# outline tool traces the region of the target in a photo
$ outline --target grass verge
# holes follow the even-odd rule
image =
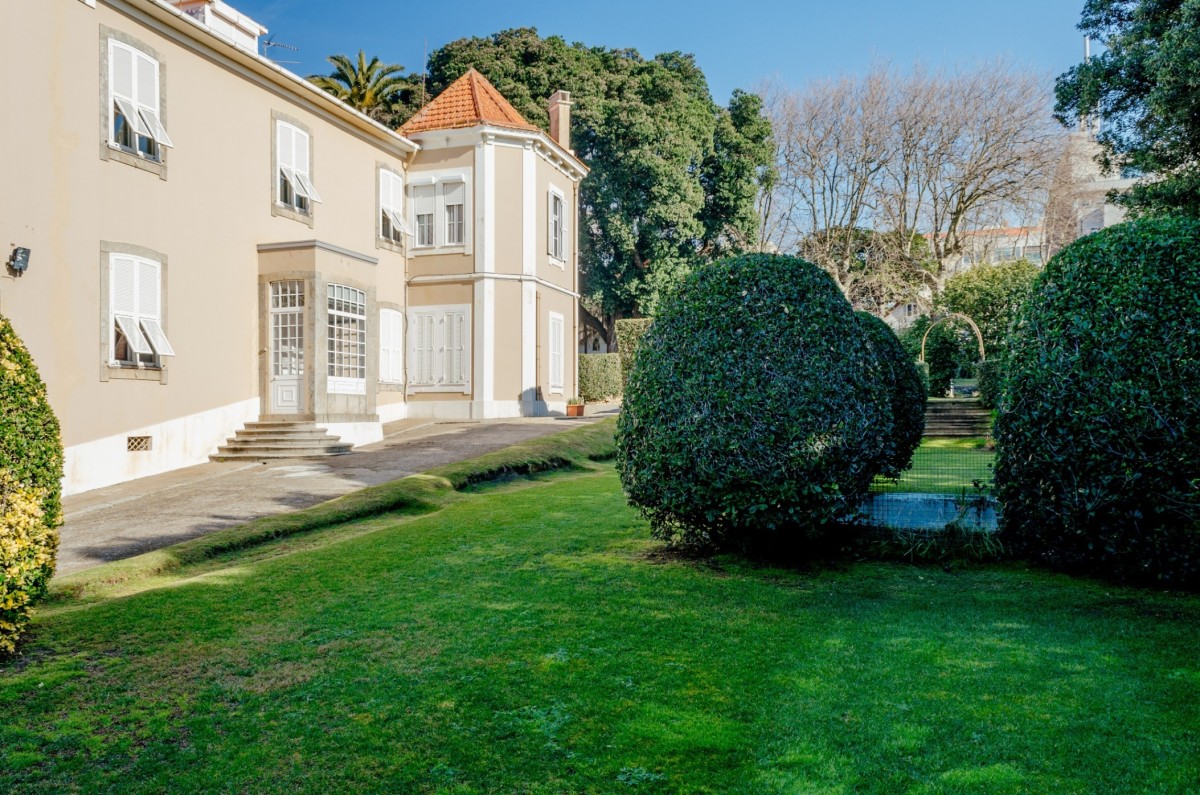
[[[394,522],[387,514],[350,523],[312,548],[256,560],[239,551],[225,565],[157,589],[36,616],[25,657],[0,671],[0,792],[448,793],[877,793],[1186,793],[1200,780],[1200,599],[1114,587],[1020,568],[981,566],[950,574],[937,568],[866,562],[806,572],[757,566],[730,558],[687,560],[664,553],[624,498],[612,466],[586,464],[578,469],[471,490],[429,514]]]
[[[127,592],[139,582],[153,583],[156,579],[238,552],[299,535],[385,514],[393,518],[417,516],[438,510],[471,485],[511,475],[524,475],[559,469],[586,468],[590,462],[607,460],[616,453],[613,438],[615,420],[606,420],[579,428],[528,441],[469,460],[446,465],[424,473],[365,488],[303,510],[265,517],[134,557],[97,566],[52,581],[48,604]]]

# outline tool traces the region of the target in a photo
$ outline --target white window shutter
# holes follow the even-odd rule
[[[134,98],[140,107],[157,113],[159,106],[158,65],[156,61],[143,53],[136,52],[136,94]]]
[[[465,184],[462,182],[452,182],[444,184],[443,188],[445,199],[445,204],[450,205],[458,204],[462,206],[465,202]]]
[[[547,251],[551,256],[555,256],[555,244],[554,201],[556,195],[552,192],[548,192],[547,197],[547,231],[548,235],[547,242]]]
[[[551,313],[549,322],[550,372],[550,388],[562,391],[564,384],[564,318],[556,313]]]
[[[160,289],[159,268],[157,264],[146,260],[137,260],[137,313],[140,318],[160,319]]]
[[[455,312],[446,314],[446,361],[447,383],[462,384],[466,382],[465,361],[465,314],[461,312]]]
[[[278,164],[281,168],[285,167],[289,169],[293,168],[294,154],[294,141],[291,126],[281,122],[277,122],[277,158]]]
[[[110,286],[111,306],[113,314],[132,316],[137,315],[137,289],[136,264],[134,260],[114,255],[110,259],[110,266],[111,282]]]
[[[109,54],[109,75],[111,91],[115,97],[119,97],[136,102],[134,81],[135,65],[134,66],[135,56],[131,49],[115,41],[110,41]]]

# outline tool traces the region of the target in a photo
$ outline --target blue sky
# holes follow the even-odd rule
[[[662,2],[655,0],[593,0],[589,2],[550,2],[527,0],[517,3],[475,2],[409,3],[379,0],[227,0],[233,6],[268,27],[274,40],[299,47],[298,53],[275,48],[270,55],[301,75],[328,72],[324,57],[332,53],[354,54],[359,49],[417,71],[425,51],[460,37],[485,35],[510,27],[533,26],[543,35],[555,34],[591,45],[634,48],[647,56],[673,49],[693,53],[707,76],[715,99],[723,104],[734,88],[749,88],[774,75],[797,87],[810,79],[864,71],[873,59],[883,58],[905,67],[918,58],[928,66],[951,66],[1002,55],[1054,75],[1082,58],[1082,38],[1076,27],[1084,0],[805,0]]]

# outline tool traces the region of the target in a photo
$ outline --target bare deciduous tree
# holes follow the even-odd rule
[[[775,84],[763,90],[777,145],[779,180],[774,192],[761,200],[763,247],[797,252],[825,268],[857,307],[878,311],[899,300],[911,300],[926,287],[937,293],[948,269],[965,251],[965,234],[975,229],[1040,216],[1050,176],[1061,145],[1061,133],[1051,115],[1050,79],[995,61],[955,72],[928,72],[918,66],[905,75],[882,63],[864,77],[815,82],[796,92]]]

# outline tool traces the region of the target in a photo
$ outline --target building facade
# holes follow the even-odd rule
[[[65,492],[72,493],[202,462],[248,421],[309,422],[357,445],[380,439],[384,422],[409,416],[495,417],[557,413],[575,391],[577,272],[572,231],[583,167],[564,144],[524,122],[479,75],[469,73],[445,94],[478,94],[491,103],[462,115],[442,114],[411,135],[390,131],[256,53],[261,27],[218,0],[15,0],[0,6],[0,62],[6,70],[8,111],[0,119],[6,189],[0,197],[0,241],[11,264],[0,276],[0,309],[32,351],[62,425],[66,450]],[[16,249],[28,250],[27,270],[11,268]],[[554,108],[569,121],[569,103]]]

